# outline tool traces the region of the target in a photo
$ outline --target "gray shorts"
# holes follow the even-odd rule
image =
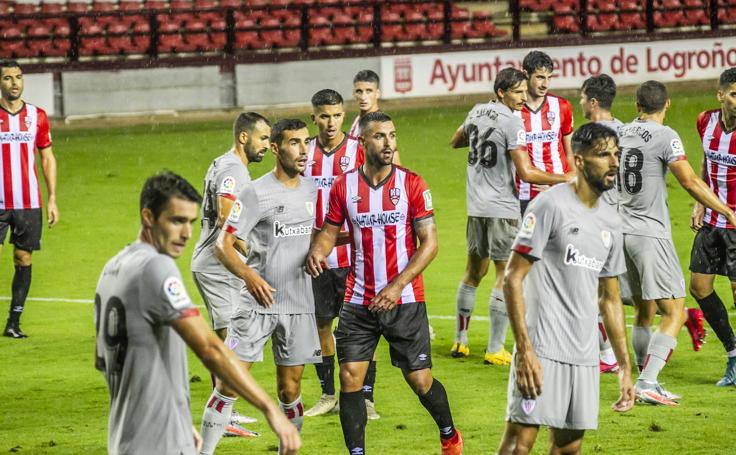
[[[685,282],[680,263],[671,239],[665,239],[628,234],[624,234],[624,248],[627,270],[627,276],[632,296],[639,296],[645,300],[680,298],[685,298]]]
[[[272,339],[272,350],[275,364],[282,366],[292,366],[317,363],[322,362],[321,348],[314,314],[271,314],[259,313],[253,310],[239,311],[233,316],[226,341],[227,346],[243,361],[252,362],[258,362],[263,360],[263,351],[268,340]]]
[[[467,220],[466,233],[468,255],[474,255],[484,258],[489,258],[494,261],[507,261],[509,257],[514,240],[518,231],[519,220],[515,219],[492,218],[469,216]]]
[[[542,392],[535,400],[525,400],[515,386],[515,370],[513,361],[508,381],[506,421],[529,425],[542,425],[558,429],[585,430],[594,430],[598,428],[599,396],[599,381],[600,375],[598,366],[585,366],[563,363],[540,357],[543,381]]]
[[[229,273],[225,274],[196,272],[192,272],[194,281],[204,302],[208,312],[211,324],[214,330],[225,329],[229,325],[233,306],[240,297],[240,291],[244,284],[240,279]]]

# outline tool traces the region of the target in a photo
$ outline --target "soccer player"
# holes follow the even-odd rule
[[[523,72],[512,68],[507,68],[499,72],[494,84],[494,91],[497,101],[476,105],[452,137],[451,143],[454,148],[469,147],[466,187],[468,219],[466,232],[468,248],[468,255],[465,273],[457,291],[456,310],[457,323],[455,339],[451,351],[451,357],[465,357],[469,356],[468,331],[478,286],[488,270],[490,260],[494,262],[496,281],[489,300],[490,331],[484,359],[485,364],[510,365],[511,355],[503,346],[506,336],[508,321],[502,287],[503,273],[519,223],[519,203],[514,181],[514,168],[524,181],[543,185],[561,183],[570,177],[548,173],[531,165],[526,149],[526,137],[523,122],[513,113],[522,109],[527,98],[527,79]]]
[[[628,278],[636,310],[632,339],[636,360],[641,372],[636,384],[637,398],[646,403],[674,406],[680,397],[662,388],[657,377],[678,344],[676,337],[688,317],[684,309],[685,282],[672,239],[667,199],[666,172],[670,170],[680,185],[698,202],[723,215],[731,222],[736,222],[736,215],[708,187],[693,171],[687,160],[679,134],[663,124],[670,103],[665,86],[658,81],[647,81],[636,90],[636,102],[639,118],[619,129],[621,156],[619,183],[621,190],[619,207],[623,221],[624,243]],[[658,330],[652,335],[649,330],[657,309],[662,313]]]
[[[690,267],[691,275],[690,292],[697,301],[705,316],[727,353],[727,365],[723,378],[716,382],[718,386],[736,385],[736,338],[729,322],[728,312],[713,287],[715,275],[727,276],[731,283],[732,292],[736,299],[736,223],[711,209],[704,210],[702,205],[696,204],[693,210],[692,227],[697,231],[691,252]],[[736,209],[736,163],[733,159],[736,151],[736,68],[731,68],[721,73],[717,95],[721,108],[703,112],[698,117],[697,126],[704,152],[701,175],[718,198],[732,210]]]
[[[324,89],[314,94],[311,100],[313,110],[312,119],[318,129],[318,135],[309,141],[308,164],[303,175],[312,178],[317,188],[316,229],[321,229],[328,210],[329,192],[335,179],[340,175],[363,164],[364,158],[362,149],[357,138],[345,134],[342,130],[345,115],[342,96],[334,90]],[[338,404],[334,382],[334,363],[335,346],[332,330],[333,321],[338,316],[344,297],[346,279],[350,262],[351,251],[349,245],[339,245],[331,252],[327,259],[328,269],[321,275],[313,280],[312,288],[314,293],[315,313],[322,352],[322,362],[315,365],[322,390],[322,394],[319,401],[304,414],[309,417],[323,415],[334,410]],[[381,418],[375,411],[373,390],[376,376],[376,362],[374,358],[370,364],[363,388],[369,420]]]
[[[340,364],[340,417],[345,443],[351,454],[365,453],[366,405],[361,391],[369,364],[381,335],[389,342],[392,365],[400,367],[405,379],[438,425],[443,455],[460,454],[463,446],[462,436],[454,426],[446,393],[442,384],[432,377],[431,348],[421,273],[436,255],[437,243],[431,193],[420,176],[391,163],[397,145],[395,128],[389,116],[379,111],[361,116],[361,143],[365,150],[365,164],[337,178],[330,193],[329,211],[322,229],[313,241],[305,266],[313,278],[323,273],[323,264],[335,245],[343,224],[348,220],[353,259],[347,280],[344,304],[341,309],[336,334],[338,360]]]
[[[215,244],[215,254],[228,270],[246,283],[232,315],[226,342],[248,370],[254,362],[262,361],[265,344],[270,338],[276,368],[279,405],[290,421],[300,430],[303,422],[303,408],[300,390],[304,364],[322,362],[314,310],[311,279],[305,272],[303,266],[308,250],[315,217],[316,189],[311,179],[299,175],[306,167],[309,134],[305,123],[300,120],[285,119],[274,124],[270,138],[272,151],[276,157],[276,168],[244,188],[238,196]],[[228,384],[218,380],[217,385],[206,405],[202,422],[203,454],[212,454],[228,422],[236,393]],[[244,263],[236,247],[238,240],[248,242],[249,248],[247,259]]]
[[[356,138],[360,137],[360,119],[362,115],[373,112],[379,111],[378,101],[381,95],[380,86],[380,78],[373,70],[361,70],[355,76],[353,80],[353,96],[359,107],[360,113],[354,120],[348,135]],[[394,154],[393,163],[400,166],[399,152],[397,149]]]
[[[53,153],[49,122],[44,110],[21,100],[24,87],[23,71],[16,61],[6,60],[0,62],[0,146],[2,150],[0,165],[2,177],[0,181],[0,249],[10,229],[10,243],[14,244],[13,259],[15,269],[11,287],[12,295],[7,322],[3,332],[4,336],[18,339],[28,337],[20,328],[20,320],[31,284],[32,268],[32,251],[40,249],[43,222],[41,209],[42,203],[39,180],[35,162],[36,149],[40,155],[42,171],[48,192],[46,208],[48,227],[52,228],[59,222],[59,212],[56,202],[56,160]]]
[[[619,381],[620,396],[612,406],[615,411],[624,412],[631,409],[635,402],[626,338],[624,312],[620,299],[617,276],[625,271],[620,217],[614,208],[599,201],[602,193],[613,187],[618,167],[616,133],[608,127],[595,123],[589,123],[576,130],[571,139],[578,176],[573,183],[558,185],[539,195],[529,206],[514,243],[504,279],[504,288],[512,330],[516,343],[513,366],[510,371],[505,431],[499,449],[501,455],[531,452],[540,424],[550,427],[550,453],[580,454],[585,431],[597,429],[599,402],[599,377],[596,329],[598,313],[602,314],[620,366]],[[599,285],[603,292],[598,300]]]
[[[180,256],[192,234],[192,226],[197,217],[199,194],[186,180],[170,172],[162,172],[145,181],[140,197],[140,229],[137,241],[127,246],[105,265],[97,285],[94,308],[96,331],[96,368],[105,374],[111,398],[108,437],[108,453],[197,454],[201,440],[193,428],[189,405],[189,381],[185,343],[199,357],[203,364],[235,392],[247,400],[263,413],[280,440],[284,453],[296,453],[301,444],[298,432],[227,347],[212,333],[187,294],[174,260]]]
[[[573,117],[571,104],[566,100],[548,92],[553,76],[554,65],[552,59],[546,54],[540,51],[532,51],[523,58],[522,67],[528,78],[528,98],[522,110],[514,113],[523,120],[527,135],[526,139],[528,156],[534,166],[549,173],[560,174],[574,174],[574,166],[570,144],[570,138],[573,131]],[[521,211],[523,215],[527,206],[543,188],[526,181],[517,173],[517,184]]]
[[[269,140],[271,131],[270,124],[266,118],[255,112],[244,112],[237,117],[233,125],[233,145],[231,149],[214,160],[207,171],[204,184],[204,199],[201,211],[202,219],[202,227],[200,239],[195,247],[191,262],[191,268],[194,281],[207,308],[211,326],[221,340],[226,338],[233,303],[238,299],[243,282],[228,271],[214,256],[214,245],[236,197],[251,180],[247,167],[249,163],[260,162],[270,146]],[[252,423],[254,419],[233,411],[233,422],[228,431],[234,435],[247,435],[247,431],[237,426],[241,424]],[[240,250],[245,251],[245,245],[239,241]]]

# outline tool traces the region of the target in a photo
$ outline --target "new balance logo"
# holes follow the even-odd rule
[[[567,246],[564,263],[567,265],[581,267],[600,272],[603,267],[603,262],[592,257],[588,257],[582,254],[573,245],[569,244]]]
[[[318,349],[313,352],[313,357],[318,357],[322,355],[321,353],[321,349]]]

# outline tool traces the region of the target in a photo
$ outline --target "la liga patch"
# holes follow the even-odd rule
[[[242,203],[238,200],[236,200],[233,205],[232,207],[227,221],[231,223],[237,223],[240,217],[242,210]]]
[[[670,145],[672,150],[673,155],[678,156],[684,156],[685,154],[684,148],[680,140],[676,138],[672,140]]]
[[[181,280],[177,277],[168,277],[164,283],[164,292],[168,300],[173,307],[178,310],[190,305],[191,301]]]
[[[234,193],[235,185],[235,180],[232,176],[228,176],[223,179],[223,180],[221,184],[220,189],[217,193],[224,194],[232,194]]]
[[[520,229],[519,234],[520,237],[529,238],[532,236],[536,225],[536,218],[534,214],[530,212],[525,216]]]

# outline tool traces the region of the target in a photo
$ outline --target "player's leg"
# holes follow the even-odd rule
[[[375,407],[374,390],[377,372],[377,355],[375,352],[369,364],[364,381],[363,390],[363,394],[366,405],[367,417],[370,420],[376,420],[380,419],[380,415],[376,412]]]
[[[646,361],[649,346],[651,341],[652,333],[652,327],[657,311],[656,301],[650,300],[643,300],[640,295],[636,295],[631,298],[634,304],[634,318],[632,330],[632,344],[636,361],[639,371],[641,371]]]
[[[585,431],[583,430],[575,430],[551,428],[549,434],[549,455],[577,455],[582,453],[582,444]]]
[[[605,329],[601,315],[598,315],[598,331],[599,349],[600,353],[599,358],[599,371],[602,373],[616,373],[619,371],[619,367],[615,357],[610,340]]]
[[[489,218],[467,217],[466,236],[468,253],[466,267],[463,278],[458,287],[456,299],[456,317],[457,323],[455,339],[451,351],[451,357],[465,357],[469,356],[468,337],[469,325],[475,303],[477,288],[483,278],[487,273],[489,265],[490,247],[487,228]]]
[[[539,428],[537,425],[529,425],[510,422],[507,421],[498,451],[498,455],[526,455],[530,453],[533,448]]]
[[[369,364],[373,356],[380,334],[376,318],[365,306],[346,303],[342,306],[337,327],[335,332],[337,356],[340,367],[340,418],[343,435],[346,446],[351,453],[365,453],[365,427],[367,422],[366,405],[362,390]]]
[[[4,335],[14,338],[23,338],[27,336],[20,330],[20,320],[30,288],[32,275],[32,252],[40,249],[40,244],[42,228],[42,218],[41,209],[10,210],[12,215],[9,222],[11,228],[10,243],[14,244],[13,260],[14,264],[14,274],[12,282],[12,294],[9,315]]]
[[[494,262],[495,272],[495,282],[489,300],[489,316],[490,320],[488,341],[484,358],[485,364],[504,365],[509,365],[511,361],[511,355],[504,347],[509,324],[506,305],[503,290],[503,280],[506,264],[515,238],[518,231],[518,219],[509,219],[491,218],[491,236],[490,259]]]
[[[277,365],[277,389],[279,404],[280,407],[291,423],[301,432],[303,422],[304,414],[303,406],[301,398],[301,380],[304,369],[304,365],[293,365],[289,366],[281,365]]]

